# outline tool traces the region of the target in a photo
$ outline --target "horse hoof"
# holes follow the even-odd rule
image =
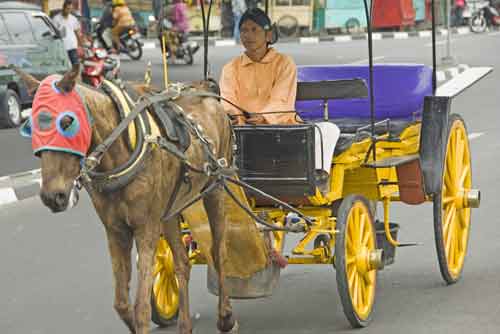
[[[235,334],[239,333],[239,324],[237,320],[235,320],[234,323],[233,328],[228,331],[223,331],[219,330],[219,333],[224,334]]]

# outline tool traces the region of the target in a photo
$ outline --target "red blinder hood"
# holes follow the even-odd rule
[[[45,150],[71,153],[82,157],[86,157],[91,141],[91,121],[81,97],[75,89],[68,93],[60,92],[55,84],[61,77],[53,75],[43,80],[40,85],[34,98],[32,109],[31,122],[32,147],[35,155],[39,155],[40,152]]]

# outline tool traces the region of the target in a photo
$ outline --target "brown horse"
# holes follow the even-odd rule
[[[184,334],[193,332],[189,309],[188,286],[190,267],[178,220],[162,222],[161,217],[173,192],[180,174],[181,163],[177,158],[163,150],[155,148],[147,159],[143,170],[125,187],[117,191],[108,193],[87,189],[97,212],[105,228],[111,257],[115,292],[114,308],[133,334],[149,333],[151,314],[150,302],[152,290],[154,255],[157,243],[161,234],[166,238],[174,254],[175,268],[179,286],[179,307],[178,332]],[[45,205],[55,212],[66,211],[75,180],[80,172],[80,157],[69,153],[47,150],[40,152],[42,181],[41,198]],[[232,134],[229,120],[216,99],[190,96],[180,98],[175,102],[202,127],[205,134],[212,142],[217,157],[232,161]],[[223,190],[218,188],[202,200],[208,215],[213,244],[211,253],[220,284],[217,327],[222,332],[229,332],[236,328],[229,299],[224,289],[223,251],[225,238],[224,201]],[[84,86],[77,85],[93,119],[90,152],[107,137],[121,120],[113,102],[107,95]],[[98,171],[109,171],[128,161],[131,152],[123,133],[102,158]],[[215,180],[206,175],[192,173],[190,186],[182,185],[171,210],[175,210],[193,198],[206,186]],[[138,285],[134,308],[129,299],[129,283],[131,279],[131,252],[134,241],[138,252]],[[193,166],[203,166],[206,157],[199,141],[192,137],[192,143],[185,153]],[[57,87],[67,91],[75,86],[76,71],[69,72],[57,83]],[[40,83],[26,74],[21,74],[29,89],[35,89]]]

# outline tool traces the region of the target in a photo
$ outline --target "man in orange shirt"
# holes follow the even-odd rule
[[[242,16],[239,23],[240,27],[240,38],[245,50],[243,54],[235,58],[223,68],[220,81],[221,95],[233,103],[252,113],[262,113],[248,118],[242,116],[236,117],[236,124],[297,124],[294,114],[297,82],[297,70],[295,64],[291,58],[278,52],[270,46],[273,42],[273,37],[270,18],[261,9],[253,8],[246,11]],[[241,111],[225,102],[224,107],[230,114],[241,115]],[[279,113],[269,114],[269,112],[279,112],[282,111],[293,113]]]
[[[228,103],[224,102],[224,107],[228,113],[235,116],[234,124],[298,124],[301,120],[295,112],[295,106],[297,83],[297,71],[296,66],[291,57],[282,54],[269,46],[274,42],[270,19],[260,8],[250,8],[240,18],[240,36],[245,52],[223,67],[220,83],[221,94],[225,99],[253,114],[248,118],[243,116],[241,111]],[[318,176],[322,184],[328,187],[328,174],[330,170],[335,146],[340,134],[339,128],[331,122],[317,122],[315,139],[316,153],[315,161]]]

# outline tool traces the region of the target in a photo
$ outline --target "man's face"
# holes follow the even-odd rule
[[[64,6],[63,11],[63,15],[65,16],[69,15],[72,11],[73,9],[73,5],[71,4],[66,4],[68,5]]]
[[[267,44],[271,39],[271,33],[266,31],[260,26],[252,20],[246,20],[242,25],[240,31],[240,35],[241,41],[246,50],[250,51],[254,51],[263,48],[267,48]]]

